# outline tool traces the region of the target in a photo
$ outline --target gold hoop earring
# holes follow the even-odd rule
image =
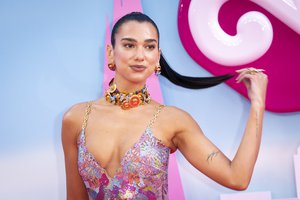
[[[157,75],[161,74],[161,67],[159,63],[155,68],[155,75],[159,76]]]
[[[111,71],[115,71],[116,67],[114,63],[108,63],[108,67]]]

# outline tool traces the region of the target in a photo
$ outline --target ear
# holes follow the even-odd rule
[[[107,45],[106,48],[106,53],[108,61],[108,63],[113,63],[114,61],[114,54],[112,45]]]

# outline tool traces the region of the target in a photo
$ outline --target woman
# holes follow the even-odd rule
[[[159,32],[154,22],[147,16],[141,13],[131,13],[121,18],[115,25],[112,32],[111,43],[107,48],[107,52],[109,63],[108,67],[115,71],[115,75],[105,96],[93,102],[77,104],[64,114],[62,128],[62,139],[65,157],[67,184],[67,199],[73,200],[94,199],[167,199],[167,171],[169,154],[179,149],[188,161],[197,169],[212,179],[226,187],[237,190],[242,190],[246,189],[250,181],[260,146],[267,82],[267,76],[260,70],[252,68],[238,70],[237,82],[243,82],[246,86],[251,104],[249,116],[242,141],[233,160],[229,160],[214,144],[207,139],[198,125],[189,114],[175,107],[162,105],[151,99],[145,84],[148,77],[154,72],[159,73],[160,67],[165,76],[177,84],[187,87],[196,88],[213,86],[229,78],[228,75],[210,79],[188,78],[177,74],[168,67],[162,57],[159,47]]]

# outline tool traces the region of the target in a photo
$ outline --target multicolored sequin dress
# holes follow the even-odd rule
[[[158,110],[140,138],[126,153],[122,159],[119,167],[113,177],[109,176],[104,168],[102,168],[93,155],[90,153],[85,145],[85,127],[88,119],[86,118],[80,135],[78,139],[78,164],[79,172],[85,184],[90,200],[115,200],[123,199],[152,200],[163,200],[168,199],[168,161],[170,152],[169,148],[153,135],[151,128],[163,106],[159,106]],[[86,111],[87,115],[90,113]]]

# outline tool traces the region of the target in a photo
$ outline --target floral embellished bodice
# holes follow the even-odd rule
[[[162,143],[159,139],[154,136],[150,125],[154,123],[149,124],[139,139],[125,154],[121,160],[120,166],[113,177],[110,177],[106,171],[89,151],[85,145],[85,127],[83,126],[81,133],[78,139],[78,164],[79,172],[85,184],[90,200],[114,200],[118,199],[159,200],[163,200],[168,199],[168,162],[170,151],[170,149]],[[159,113],[161,108],[156,112]]]

